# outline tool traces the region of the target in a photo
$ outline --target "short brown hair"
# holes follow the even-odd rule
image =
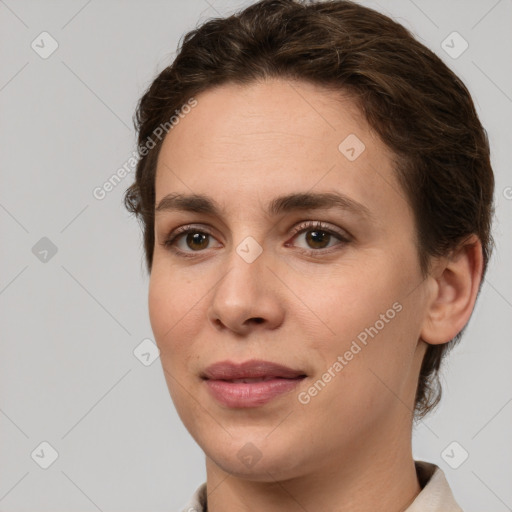
[[[494,176],[491,167],[487,134],[480,122],[469,92],[460,79],[431,51],[415,39],[407,29],[381,13],[346,0],[337,0],[314,3],[297,0],[262,0],[229,17],[213,19],[185,35],[174,61],[159,74],[139,101],[134,122],[138,132],[139,156],[135,181],[125,193],[125,205],[142,222],[147,269],[151,272],[154,244],[155,177],[158,154],[163,138],[149,151],[140,151],[157,127],[167,122],[172,114],[192,97],[210,88],[227,83],[248,84],[268,78],[281,78],[306,81],[336,91],[351,93],[369,124],[394,154],[397,176],[415,216],[419,262],[424,276],[428,275],[431,257],[446,255],[474,233],[482,241],[484,265],[482,279],[485,275],[493,244],[491,229],[493,213]],[[442,392],[438,374],[442,359],[460,339],[464,328],[450,343],[428,346],[421,368],[415,400],[414,417],[420,420],[439,403]]]

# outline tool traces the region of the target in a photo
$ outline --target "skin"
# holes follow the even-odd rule
[[[406,509],[420,492],[411,450],[412,413],[420,366],[428,343],[447,343],[468,321],[476,299],[482,267],[481,246],[474,236],[452,256],[433,261],[432,274],[424,278],[420,271],[413,214],[393,171],[392,155],[362,117],[352,98],[306,83],[276,79],[244,86],[228,84],[198,94],[198,105],[167,134],[159,155],[156,178],[156,204],[170,192],[205,194],[223,206],[221,217],[181,210],[155,213],[155,249],[149,289],[149,314],[169,390],[181,420],[206,455],[209,512],[331,510],[396,512]],[[225,360],[239,362],[258,358],[305,370],[307,376],[297,388],[258,408],[232,409],[221,405],[211,397],[199,374],[212,363]],[[279,195],[295,192],[326,192],[339,191],[367,207],[373,217],[371,221],[339,209],[288,212],[275,217],[265,212],[267,202]],[[309,389],[350,347],[353,340],[397,302],[403,307],[308,404],[299,403],[298,394]],[[183,235],[176,246],[193,257],[183,258],[162,244],[175,228],[193,223],[200,233],[209,228],[212,233],[200,250]],[[313,228],[294,235],[292,229],[303,221],[321,221],[351,237],[345,244],[333,236],[322,246],[307,242]],[[349,161],[337,148],[349,134],[356,134],[366,148],[355,161]],[[254,262],[248,264],[235,250],[250,235],[264,250]],[[237,454],[249,442],[261,458],[249,468]]]

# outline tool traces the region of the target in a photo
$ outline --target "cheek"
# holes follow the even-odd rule
[[[194,364],[191,360],[198,356],[193,341],[197,337],[194,331],[200,324],[197,318],[201,311],[194,307],[198,300],[192,294],[192,288],[169,274],[160,272],[158,265],[154,265],[150,278],[148,304],[150,322],[155,341],[160,351],[160,359],[169,391],[180,417],[183,410],[187,408],[187,393],[183,393],[184,385],[190,377],[190,366]]]
[[[171,283],[164,281],[154,264],[150,279],[148,301],[149,316],[152,329],[157,343],[160,349],[165,333],[172,327],[175,314],[175,308],[172,300]]]
[[[194,294],[194,288],[171,272],[163,272],[159,269],[159,265],[155,265],[150,276],[148,303],[150,323],[158,346],[161,352],[181,350],[178,340],[183,340],[186,335],[183,331],[186,327],[195,324],[190,322],[190,317],[198,313],[194,306],[198,301]]]
[[[305,315],[304,320],[316,328],[319,336],[318,329],[322,329],[323,338],[334,338],[339,340],[351,338],[378,320],[381,313],[385,313],[402,294],[401,287],[391,269],[386,267],[384,259],[374,265],[366,260],[364,265],[359,262],[355,262],[341,266],[334,267],[324,275],[317,274],[313,276],[295,276],[294,290],[297,296],[303,298]]]
[[[399,260],[377,253],[374,258],[366,258],[363,264],[356,261],[347,266],[335,267],[329,275],[317,276],[315,280],[304,278],[296,281],[298,296],[308,297],[306,303],[312,310],[305,310],[301,323],[314,352],[321,355],[323,365],[328,369],[341,356],[347,355],[348,365],[352,378],[373,377],[367,368],[375,368],[376,373],[390,376],[402,366],[409,363],[413,355],[421,321],[421,304],[415,294],[410,294],[416,271],[414,258],[403,257]]]

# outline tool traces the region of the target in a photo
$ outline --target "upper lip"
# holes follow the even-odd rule
[[[235,363],[228,361],[223,361],[215,363],[207,367],[201,375],[202,379],[223,380],[229,380],[249,378],[274,377],[285,378],[292,378],[301,377],[306,375],[304,371],[294,369],[275,363],[262,360],[251,360],[240,363]]]

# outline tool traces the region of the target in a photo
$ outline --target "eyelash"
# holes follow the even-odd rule
[[[332,249],[340,245],[345,245],[351,241],[348,235],[345,235],[328,227],[328,225],[318,221],[307,221],[298,225],[292,232],[292,239],[304,232],[313,231],[321,231],[337,238],[341,243],[326,249],[303,249],[299,248],[299,252],[315,257],[322,256],[317,253],[323,254],[332,252]],[[162,243],[164,247],[170,250],[177,255],[185,258],[196,257],[198,253],[204,252],[204,250],[186,252],[176,248],[175,244],[179,237],[191,233],[198,233],[213,236],[209,231],[203,228],[199,229],[191,225],[187,225],[178,228],[165,239]]]

